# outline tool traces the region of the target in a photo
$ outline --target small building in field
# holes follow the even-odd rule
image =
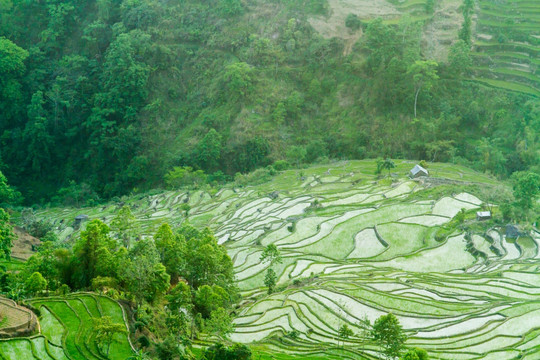
[[[88,220],[88,215],[82,214],[81,215],[77,215],[75,218],[74,225],[74,229],[78,229],[82,223]]]
[[[479,221],[488,220],[492,218],[492,215],[490,211],[480,211],[476,213],[476,219]]]
[[[425,177],[429,176],[429,174],[427,170],[421,166],[417,164],[418,165],[415,165],[413,169],[410,170],[409,175],[412,178]]]

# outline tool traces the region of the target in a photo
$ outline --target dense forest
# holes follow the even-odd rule
[[[531,96],[489,88],[467,80],[471,66],[470,21],[465,21],[458,40],[451,46],[447,62],[437,62],[424,56],[421,41],[423,24],[406,19],[392,26],[378,19],[366,23],[350,15],[346,26],[365,32],[350,51],[344,51],[344,40],[323,38],[309,25],[308,16],[329,12],[325,0],[280,0],[268,1],[212,0],[199,1],[105,0],[91,1],[71,0],[22,1],[4,0],[0,2],[0,98],[1,170],[22,194],[26,204],[53,202],[77,205],[171,184],[187,176],[222,183],[239,174],[285,160],[294,165],[323,158],[410,158],[459,163],[505,178],[517,171],[539,170],[540,101]],[[469,17],[466,0],[464,16]]]

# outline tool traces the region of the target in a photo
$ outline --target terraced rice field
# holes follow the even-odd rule
[[[99,350],[96,343],[93,328],[93,319],[103,316],[110,316],[117,323],[125,323],[123,310],[117,303],[109,298],[92,294],[73,294],[66,297],[60,297],[40,298],[31,300],[30,304],[41,311],[40,324],[40,334],[30,337],[5,340],[0,340],[0,358],[8,360],[30,359],[47,360],[82,360],[105,359]],[[115,340],[111,345],[109,358],[123,360],[132,355],[132,350],[127,335],[117,335]]]
[[[540,2],[533,0],[511,0],[503,1],[481,0],[478,2],[475,46],[476,50],[476,80],[490,86],[516,91],[540,97],[540,73],[538,72],[540,47]]]
[[[37,321],[36,317],[29,309],[20,306],[11,299],[2,298],[0,300],[0,335],[5,336],[13,336],[18,334],[31,332],[37,325]]]
[[[409,338],[407,345],[425,347],[434,359],[512,359],[518,356],[528,360],[540,359],[540,297],[539,251],[540,233],[514,241],[507,240],[499,228],[494,227],[485,232],[467,234],[456,231],[443,240],[436,240],[436,232],[463,208],[473,211],[481,206],[482,200],[470,193],[476,185],[496,184],[493,179],[461,167],[442,164],[430,164],[431,176],[457,182],[445,192],[427,188],[420,182],[408,180],[405,175],[414,163],[398,161],[393,183],[387,179],[378,180],[374,177],[375,161],[350,161],[299,170],[285,171],[268,183],[244,188],[224,188],[218,191],[170,191],[146,197],[123,199],[133,210],[146,234],[150,235],[163,221],[178,225],[187,220],[180,206],[185,202],[190,203],[189,221],[196,226],[210,226],[233,260],[238,284],[245,298],[235,320],[236,330],[231,336],[232,341],[251,343],[256,350],[283,353],[305,359],[376,359],[380,348],[365,338],[360,321],[366,319],[372,320],[391,311],[398,317]],[[112,204],[98,208],[75,210],[50,209],[40,215],[53,218],[64,236],[74,236],[73,229],[64,227],[80,212],[109,222],[119,207]],[[259,261],[262,249],[269,244],[275,244],[282,254],[283,263],[274,267],[279,279],[277,292],[268,296],[262,282],[267,266]],[[337,347],[337,330],[345,322],[356,334],[346,341],[344,349]],[[296,329],[300,335],[294,340],[283,335]]]

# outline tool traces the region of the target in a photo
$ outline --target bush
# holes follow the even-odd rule
[[[326,143],[322,140],[313,140],[307,145],[306,150],[305,160],[306,162],[311,163],[317,160],[318,159],[323,158],[328,156],[328,151]]]
[[[361,21],[356,14],[352,14],[352,13],[346,17],[345,24],[348,28],[354,31],[358,30],[362,25],[362,23]]]
[[[189,186],[198,187],[206,183],[207,179],[207,175],[201,170],[195,170],[187,165],[186,167],[175,167],[165,175],[164,179],[166,184],[170,188],[177,188],[185,186]]]
[[[52,199],[52,203],[63,205],[65,206],[80,207],[90,204],[94,205],[100,201],[100,199],[96,192],[89,185],[85,183],[78,184],[74,181],[70,181],[67,186],[60,188],[57,193]]]
[[[145,348],[149,346],[150,345],[150,341],[146,335],[141,335],[137,340],[137,341],[141,346],[141,347]]]
[[[275,170],[279,171],[288,170],[286,169],[290,168],[290,164],[288,161],[284,160],[279,160],[275,161],[273,165],[272,165]]]

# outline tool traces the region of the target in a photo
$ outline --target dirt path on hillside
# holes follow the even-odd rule
[[[459,9],[462,3],[461,0],[438,0],[436,4],[435,12],[431,21],[426,24],[423,35],[423,46],[424,52],[427,58],[436,60],[442,62],[447,60],[449,48],[458,38],[458,33],[463,21],[463,16]]]
[[[395,6],[385,0],[328,0],[330,8],[330,15],[314,17],[308,20],[315,30],[321,34],[325,38],[330,38],[337,37],[345,40],[344,55],[348,55],[356,42],[362,35],[362,31],[360,30],[353,32],[345,26],[346,17],[350,14],[355,14],[361,19],[369,19],[378,17],[387,18],[392,18],[402,15],[395,7]]]
[[[14,239],[13,244],[11,256],[18,259],[26,260],[30,257],[36,253],[32,248],[37,246],[40,244],[40,240],[32,236],[25,231],[19,227],[14,227],[14,232],[16,236],[16,239]]]

